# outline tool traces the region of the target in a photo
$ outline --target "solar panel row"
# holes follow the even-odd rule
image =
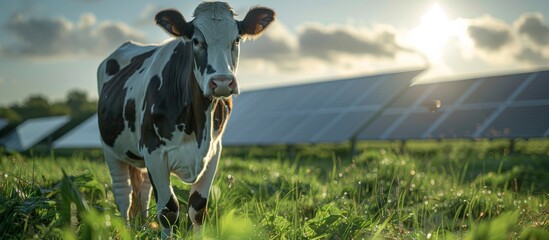
[[[549,132],[549,91],[539,89],[543,87],[549,87],[549,71],[538,72],[447,82],[443,82],[413,86],[384,110],[381,116],[360,132],[357,139],[384,139],[388,140],[462,138],[516,138],[547,137]],[[440,108],[433,107],[434,102],[439,102]]]
[[[64,125],[69,122],[70,118],[67,116],[55,116],[53,117],[48,117],[29,119],[25,121],[19,125],[12,131],[0,140],[0,145],[9,150],[21,151],[25,151],[46,138],[55,131]]]
[[[309,84],[245,92],[235,98],[235,106],[224,137],[224,145],[257,145],[338,142],[346,141],[351,139],[368,140],[444,139],[449,138],[528,138],[549,136],[549,71],[545,71],[416,85],[409,87],[411,80],[422,71],[404,72]],[[101,147],[95,116],[94,116],[58,140],[54,145],[59,148],[88,147]]]
[[[99,133],[98,122],[98,118],[97,114],[95,114],[86,120],[76,127],[65,134],[54,142],[54,148],[97,148],[101,147],[101,142]]]
[[[224,138],[224,143],[228,145],[247,145],[252,144],[261,145],[329,142],[339,142],[347,140],[357,131],[361,124],[383,108],[386,102],[410,86],[411,80],[422,71],[409,71],[399,73],[387,74],[334,81],[262,90],[245,93],[235,99],[235,107]]]

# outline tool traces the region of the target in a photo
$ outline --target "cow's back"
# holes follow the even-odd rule
[[[143,45],[129,41],[123,44],[112,53],[99,65],[97,73],[98,89],[98,93],[101,94],[102,88],[104,84],[110,80],[122,69],[128,66],[131,62],[132,58],[152,50],[156,50],[159,46],[155,45]]]

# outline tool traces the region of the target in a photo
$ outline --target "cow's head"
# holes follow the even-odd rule
[[[219,2],[203,2],[194,10],[194,19],[188,23],[178,10],[170,9],[159,12],[155,17],[156,23],[173,36],[182,37],[187,41],[192,41],[194,56],[194,74],[205,96],[226,97],[239,93],[238,83],[235,75],[237,70],[240,44],[242,39],[258,37],[268,25],[274,20],[275,14],[271,9],[260,7],[252,8],[241,22],[236,20],[234,11],[227,3]]]

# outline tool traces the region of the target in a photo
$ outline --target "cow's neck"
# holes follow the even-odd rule
[[[177,118],[169,121],[175,124],[170,126],[178,126],[178,131],[184,131],[186,135],[195,136],[199,149],[204,142],[208,142],[222,132],[223,127],[227,120],[232,106],[231,99],[220,99],[204,96],[193,71],[193,63],[192,44],[181,40],[175,48],[169,61],[163,69],[162,74],[164,81],[161,87],[165,92],[160,95],[169,100],[171,102],[165,102],[166,109],[173,109],[166,111],[171,117]],[[170,112],[176,114],[169,114]]]
[[[218,101],[207,97],[203,97],[202,91],[199,87],[194,77],[194,74],[190,74],[193,75],[189,77],[187,83],[187,84],[191,85],[186,87],[190,90],[189,97],[190,95],[190,99],[186,100],[191,102],[187,102],[184,113],[185,131],[186,135],[190,135],[194,134],[199,147],[206,138],[212,137],[205,135],[210,133],[211,126],[207,126],[212,123],[212,112],[214,109],[214,104]]]
[[[229,117],[232,109],[232,98],[220,99],[215,99],[202,96],[202,92],[197,83],[193,79],[192,84],[192,98],[190,108],[185,111],[187,116],[186,122],[195,129],[191,130],[196,134],[196,140],[200,143],[199,139],[209,139],[217,137],[221,135]]]

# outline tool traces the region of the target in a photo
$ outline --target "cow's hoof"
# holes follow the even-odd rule
[[[162,240],[171,239],[171,228],[163,228],[161,234],[161,238]]]

